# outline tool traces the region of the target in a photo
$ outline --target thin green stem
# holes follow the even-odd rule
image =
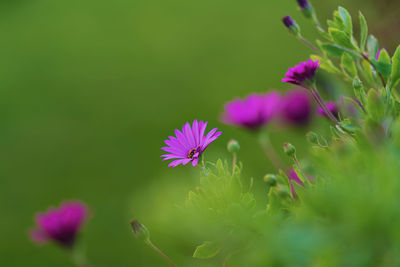
[[[175,267],[177,266],[170,260],[168,256],[167,256],[157,247],[149,240],[150,241],[146,242],[150,247],[165,259],[165,260],[170,266]]]
[[[232,177],[234,174],[235,168],[237,160],[237,153],[234,152],[233,155],[232,170]]]
[[[318,48],[316,47],[310,42],[301,35],[299,33],[298,38],[298,39],[313,50],[319,55],[323,57],[324,55],[320,52]]]
[[[272,164],[277,170],[282,169],[282,170],[286,169],[284,164],[283,164],[270,141],[270,140],[269,136],[265,133],[260,135],[260,142],[265,154],[266,154],[267,157]]]

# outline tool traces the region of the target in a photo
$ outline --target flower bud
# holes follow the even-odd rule
[[[312,17],[312,8],[309,2],[307,1],[309,0],[297,0],[298,3],[300,8],[303,13],[305,17],[310,18]]]
[[[282,18],[282,20],[285,26],[288,28],[289,32],[295,35],[299,35],[300,33],[300,28],[298,24],[289,16],[286,16]]]
[[[134,219],[129,223],[131,224],[134,235],[139,239],[143,240],[145,242],[149,242],[150,240],[150,235],[148,229],[136,219]]]
[[[270,187],[271,185],[271,187],[276,185],[277,184],[277,180],[275,175],[271,174],[268,174],[264,176],[264,180]]]
[[[234,139],[232,139],[228,142],[227,147],[228,151],[231,153],[235,153],[239,152],[240,148],[240,146],[239,142]]]
[[[318,135],[315,133],[310,131],[310,133],[309,131],[306,135],[307,140],[311,143],[314,144],[318,144]]]
[[[292,144],[288,143],[285,143],[283,147],[284,151],[284,153],[290,157],[291,157],[295,156],[295,152],[296,152],[295,148]]]

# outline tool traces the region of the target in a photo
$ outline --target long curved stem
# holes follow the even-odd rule
[[[313,50],[318,54],[318,55],[323,56],[323,55],[313,44],[303,37],[303,36],[300,35],[299,34],[298,39]]]
[[[283,164],[271,143],[270,140],[269,136],[267,134],[264,134],[260,135],[260,142],[265,154],[274,167],[278,170],[281,169],[281,170],[285,170],[286,169],[284,164]]]
[[[170,266],[175,267],[177,266],[170,260],[168,256],[167,256],[157,247],[150,241],[146,243],[155,251],[165,259],[165,261],[167,261]]]

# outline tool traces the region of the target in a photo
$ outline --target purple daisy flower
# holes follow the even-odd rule
[[[314,61],[310,59],[310,60],[303,62],[302,62],[294,67],[290,68],[289,69],[287,73],[284,75],[286,76],[282,81],[282,82],[289,83],[297,85],[304,86],[303,82],[313,79],[320,64],[318,60]]]
[[[222,122],[227,124],[234,125],[247,128],[253,130],[257,129],[267,123],[279,112],[282,100],[282,96],[277,93],[273,91],[266,94],[253,94],[244,99],[237,99],[227,103],[225,106],[225,110],[222,116]]]
[[[339,114],[339,109],[337,103],[330,101],[329,101],[325,103],[330,112],[337,118],[338,118]],[[317,114],[321,116],[328,117],[327,115],[321,106],[318,106],[317,113]]]
[[[58,209],[54,208],[50,208],[46,213],[38,213],[35,218],[37,225],[31,232],[31,239],[39,244],[46,243],[50,241],[54,241],[66,247],[73,247],[76,236],[87,216],[87,209],[86,205],[80,202],[67,202],[60,205]]]
[[[303,89],[296,89],[289,92],[286,96],[283,102],[282,107],[282,111],[281,115],[286,122],[290,124],[297,125],[306,125],[310,122],[312,114],[312,106],[311,99],[307,91]]]
[[[180,164],[185,165],[191,161],[193,166],[195,166],[198,164],[199,158],[206,148],[223,133],[216,128],[212,129],[207,135],[204,135],[206,127],[208,122],[194,120],[192,126],[187,122],[182,128],[182,132],[177,129],[176,128],[175,133],[176,137],[170,135],[168,140],[165,140],[167,147],[162,147],[161,149],[169,153],[171,153],[160,156],[165,158],[162,160],[176,159],[167,166],[169,167],[175,167]]]

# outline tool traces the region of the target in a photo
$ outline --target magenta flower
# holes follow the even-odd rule
[[[290,124],[302,126],[300,125],[306,125],[310,122],[312,114],[312,108],[311,99],[307,91],[302,89],[296,89],[289,92],[286,96],[283,102],[282,107],[282,111],[281,115],[286,122]]]
[[[50,208],[46,213],[38,213],[35,218],[37,225],[31,232],[31,240],[38,243],[46,243],[50,241],[54,241],[66,247],[73,247],[76,236],[87,216],[87,209],[86,205],[80,202],[67,202],[60,205],[58,209],[54,208]]]
[[[339,109],[337,103],[330,101],[329,101],[325,103],[330,112],[337,118],[339,117]],[[318,106],[317,113],[317,114],[321,116],[328,117],[327,115],[321,106]]]
[[[294,67],[290,68],[289,69],[287,73],[284,75],[286,76],[282,81],[282,82],[289,83],[297,85],[304,86],[304,82],[308,81],[313,79],[320,64],[318,60],[314,61],[310,59],[310,60],[303,62],[302,62]]]
[[[269,122],[273,117],[279,113],[279,109],[281,105],[282,96],[273,91],[266,94],[253,94],[244,99],[237,99],[227,103],[225,106],[225,110],[222,116],[222,121],[227,124],[234,125],[247,128],[253,130],[257,129]]]
[[[191,161],[193,166],[197,166],[199,158],[207,147],[210,144],[218,138],[222,134],[221,130],[217,132],[217,128],[212,129],[208,134],[204,136],[206,127],[208,122],[194,120],[192,126],[187,122],[182,128],[182,132],[177,129],[176,128],[175,133],[176,137],[170,135],[168,140],[165,140],[167,147],[162,147],[161,149],[169,153],[171,153],[160,156],[165,158],[162,160],[176,159],[170,163],[167,167],[175,167],[180,164],[185,165]]]

